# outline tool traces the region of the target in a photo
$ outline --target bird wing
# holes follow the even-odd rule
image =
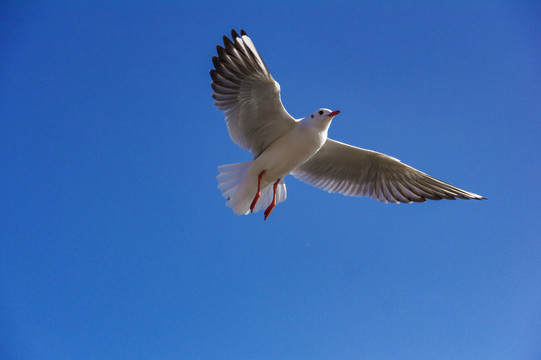
[[[243,29],[240,37],[233,29],[232,34],[233,42],[224,36],[224,42],[225,48],[217,45],[218,57],[213,57],[213,63],[215,67],[210,73],[212,79],[213,97],[217,108],[224,111],[225,119],[231,139],[238,145],[257,156],[276,140],[295,126],[296,121],[285,109],[280,98],[280,86],[272,77],[254,45]]]
[[[385,202],[400,203],[423,202],[427,199],[435,200],[460,198],[465,199],[486,199],[481,196],[464,190],[434,178],[403,163],[396,159],[384,154],[348,145],[328,138],[323,147],[308,161],[293,171],[292,175],[304,182],[332,193],[337,192],[351,196],[369,196],[373,199]]]

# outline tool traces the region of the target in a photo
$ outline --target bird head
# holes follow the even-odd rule
[[[333,111],[328,109],[322,108],[320,108],[311,114],[308,118],[309,118],[308,122],[315,125],[316,126],[324,128],[328,128],[332,119],[341,112],[339,110]]]

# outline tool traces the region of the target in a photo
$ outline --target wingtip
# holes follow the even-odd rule
[[[226,47],[229,45],[227,44],[232,45],[232,41],[225,35],[223,37],[223,42]]]
[[[472,193],[469,197],[465,197],[465,199],[482,200],[487,200],[489,199],[481,195],[475,194]]]
[[[239,36],[235,29],[232,29],[231,31],[231,35],[233,40],[239,37]]]
[[[227,59],[227,53],[225,49],[222,46],[218,45],[217,44],[217,48],[218,58],[223,60],[226,59]]]
[[[244,29],[241,29],[241,36],[247,36],[247,34]]]

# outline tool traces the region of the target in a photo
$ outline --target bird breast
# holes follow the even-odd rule
[[[296,127],[279,138],[273,143],[254,161],[253,170],[258,174],[264,170],[263,181],[269,183],[285,176],[308,160],[319,151],[325,142],[326,138],[326,131],[323,132],[313,128],[310,128],[298,123]]]

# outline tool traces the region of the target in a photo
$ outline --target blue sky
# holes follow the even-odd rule
[[[541,113],[541,6],[535,1],[407,2],[254,2],[81,3],[77,6],[53,1],[4,2],[0,8],[0,210],[0,359],[538,359],[541,355],[541,232],[539,204]],[[288,197],[265,222],[261,213],[237,217],[224,203],[215,183],[217,165],[249,160],[251,156],[230,141],[221,113],[212,104],[209,73],[216,45],[233,28],[247,30],[281,88],[283,101],[290,114],[300,118],[320,107],[342,110],[328,133],[334,139],[389,154],[435,177],[490,198],[486,201],[445,201],[406,205],[382,204],[369,199],[330,194],[287,177]]]

